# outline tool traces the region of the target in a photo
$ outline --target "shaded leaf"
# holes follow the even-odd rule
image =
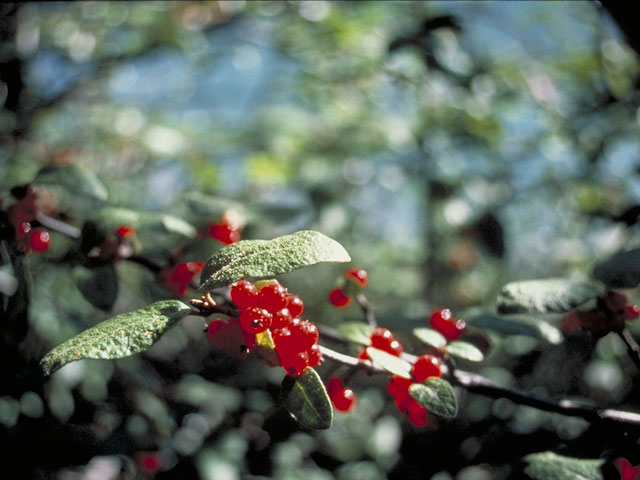
[[[405,378],[411,378],[411,364],[408,362],[386,352],[373,347],[367,347],[366,352],[375,364],[395,375],[399,375]]]
[[[313,368],[307,367],[301,375],[294,377],[287,375],[283,380],[281,392],[284,404],[292,415],[302,426],[312,429],[328,429],[331,425],[333,421],[333,410],[323,382]]]
[[[177,217],[159,212],[143,212],[122,208],[109,207],[100,210],[95,218],[99,223],[110,231],[112,231],[121,226],[126,225],[135,227],[139,235],[146,230],[152,231],[154,233],[171,233],[179,235],[186,238],[194,238],[197,233],[196,229],[192,225]]]
[[[413,331],[414,336],[415,336],[423,342],[428,345],[438,349],[443,347],[448,343],[444,336],[437,331],[433,329],[425,327],[421,327],[419,328],[414,328]]]
[[[113,305],[117,297],[118,291],[118,280],[116,271],[114,265],[109,264],[96,268],[86,268],[82,266],[75,267],[72,272],[72,276],[76,285],[84,297],[93,305],[103,310],[109,310]]]
[[[454,390],[449,382],[441,378],[431,377],[422,384],[415,383],[410,386],[409,391],[410,395],[426,408],[432,414],[445,418],[454,418],[457,414],[458,406]]]
[[[259,333],[255,335],[256,341],[256,345],[252,348],[251,352],[258,356],[262,363],[270,367],[277,367],[281,365],[279,357],[275,349],[275,345],[272,338],[270,331],[266,329],[266,331]]]
[[[588,281],[562,278],[547,278],[549,279],[529,280],[509,283],[503,286],[497,301],[497,308],[500,313],[544,313],[567,312],[595,297],[599,292],[597,288]]]
[[[48,375],[68,363],[85,358],[102,359],[112,359],[125,357],[148,349],[158,340],[163,333],[178,321],[191,313],[191,308],[180,301],[174,300],[164,300],[133,312],[125,313],[104,321],[84,331],[68,340],[52,350],[41,360],[40,365],[45,374]]]
[[[32,182],[36,184],[54,185],[63,187],[77,195],[82,195],[102,201],[106,200],[108,196],[108,192],[105,186],[95,173],[89,170],[86,170],[75,164],[65,166],[58,166],[52,165],[42,168]]]
[[[541,318],[536,316],[528,315],[513,315],[505,316],[492,314],[488,314],[467,315],[465,318],[468,324],[507,335],[522,335],[542,339],[551,344],[558,344],[562,343],[564,337],[558,328]]]
[[[264,278],[270,278],[304,267],[323,262],[334,262],[338,263],[350,261],[350,257],[344,248],[336,241],[318,232],[312,231],[301,231],[290,235],[281,236],[271,240],[244,240],[225,247],[220,250],[209,259],[201,274],[202,283],[200,289],[209,290],[228,285],[240,279],[247,278],[259,279]]]
[[[527,455],[524,459],[529,465],[525,468],[525,473],[532,478],[538,480],[602,480],[603,476],[601,470],[601,466],[606,462],[602,459],[580,459],[558,455],[549,451]]]
[[[358,322],[346,322],[339,325],[337,329],[346,339],[359,344],[366,345],[370,345],[370,336],[374,329],[373,327],[366,323]]]
[[[484,358],[484,354],[474,345],[470,343],[462,341],[454,341],[449,344],[445,347],[446,351],[451,355],[460,358],[475,362],[481,362]]]
[[[616,288],[635,288],[640,282],[640,249],[634,249],[628,251],[619,253],[608,260],[599,264],[594,268],[593,273],[594,277],[602,282],[609,287]]]

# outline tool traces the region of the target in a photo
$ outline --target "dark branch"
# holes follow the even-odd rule
[[[635,364],[639,371],[640,369],[640,347],[626,327],[621,331],[617,333],[622,339],[627,347],[628,354]]]

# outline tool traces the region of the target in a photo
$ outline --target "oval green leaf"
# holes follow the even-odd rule
[[[97,268],[86,268],[82,266],[75,267],[72,272],[72,276],[76,285],[84,297],[88,301],[97,308],[104,310],[109,310],[113,305],[117,297],[118,291],[118,280],[115,268],[111,263]]]
[[[148,349],[158,340],[163,333],[181,319],[189,315],[192,311],[190,307],[177,300],[164,300],[133,312],[125,313],[104,321],[84,331],[68,340],[52,350],[41,360],[40,365],[44,373],[48,375],[70,362],[86,358],[99,359],[113,359],[126,357]]]
[[[393,374],[401,376],[405,378],[411,378],[411,364],[408,362],[386,352],[373,347],[367,347],[366,351],[373,363]]]
[[[108,196],[108,192],[105,186],[94,172],[82,168],[75,164],[65,166],[48,165],[40,170],[32,182],[38,184],[61,186],[77,195],[83,195],[101,201],[105,201]]]
[[[528,464],[524,472],[530,477],[536,480],[602,480],[603,478],[601,467],[606,462],[602,459],[580,459],[558,455],[549,451],[527,455],[524,459]]]
[[[366,323],[358,322],[346,322],[339,325],[337,329],[342,336],[349,341],[363,345],[368,345],[371,343],[370,336],[374,329],[373,327]]]
[[[415,383],[410,386],[409,391],[410,395],[426,408],[431,413],[440,417],[447,418],[455,418],[458,408],[455,393],[450,383],[442,378],[433,377],[428,379],[422,384]]]
[[[562,278],[547,278],[549,279],[530,280],[508,283],[502,289],[497,300],[497,308],[500,313],[558,313],[567,312],[595,297],[600,291],[588,281]]]
[[[293,234],[279,237],[272,240],[244,240],[225,247],[220,250],[209,259],[201,274],[202,283],[200,289],[204,291],[226,286],[238,280],[245,278],[271,278],[304,267],[323,262],[330,262],[341,263],[350,261],[350,257],[344,248],[336,241],[318,232],[312,231],[301,231]]]
[[[546,341],[551,344],[558,344],[562,343],[564,337],[559,329],[545,320],[535,316],[529,315],[515,315],[503,316],[486,313],[486,314],[467,315],[465,318],[468,324],[507,335],[522,335],[541,339]]]
[[[634,249],[628,251],[622,252],[614,256],[608,260],[595,266],[593,273],[594,277],[602,282],[609,287],[616,288],[635,288],[640,282],[640,249]]]
[[[281,392],[284,404],[289,411],[299,424],[307,428],[312,429],[328,429],[332,425],[333,419],[333,410],[324,385],[319,376],[313,368],[307,367],[301,375],[294,377],[288,375],[283,379]]]
[[[424,328],[420,328],[414,328],[413,333],[417,338],[426,344],[433,347],[438,349],[443,347],[448,343],[444,336],[437,331],[433,329],[425,327]]]
[[[449,344],[445,347],[446,351],[451,355],[459,358],[475,362],[481,362],[484,358],[483,353],[474,345],[470,343],[462,341],[454,341]]]

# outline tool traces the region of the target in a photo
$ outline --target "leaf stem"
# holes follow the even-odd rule
[[[625,328],[621,331],[617,332],[620,337],[624,342],[627,347],[628,354],[639,370],[640,370],[640,346],[633,337],[628,329]]]

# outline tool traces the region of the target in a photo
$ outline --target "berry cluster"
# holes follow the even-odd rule
[[[174,265],[168,265],[161,270],[157,275],[157,282],[167,290],[178,296],[183,296],[185,293],[189,285],[204,267],[204,262],[184,262]]]
[[[394,398],[394,402],[397,408],[416,426],[424,426],[427,422],[427,409],[411,396],[409,392],[409,388],[413,382],[421,383],[431,377],[441,377],[441,372],[442,364],[440,359],[432,355],[422,355],[417,359],[412,368],[412,379],[405,378],[397,375],[392,376],[387,386],[389,392]]]
[[[432,312],[430,319],[430,323],[433,329],[434,329],[441,333],[447,340],[455,340],[463,333],[466,327],[466,321],[459,319],[455,319],[449,309],[438,309]]]
[[[368,283],[368,275],[366,270],[357,268],[351,268],[345,272],[344,278],[345,280],[344,285],[336,285],[329,293],[328,297],[331,304],[338,308],[342,308],[348,306],[351,302],[353,294],[365,288]]]
[[[395,356],[400,357],[404,350],[402,345],[397,340],[392,332],[386,328],[382,327],[378,327],[370,334],[370,346],[388,353]],[[370,359],[365,347],[358,353],[358,358],[367,360]]]
[[[208,225],[206,229],[208,236],[220,242],[225,245],[231,244],[241,240],[242,223],[238,214],[235,210],[227,210],[224,213],[220,221]]]
[[[628,304],[628,298],[623,294],[612,291],[608,291],[596,298],[596,307],[589,310],[575,310],[569,313],[564,317],[563,324],[564,333],[571,334],[581,329],[591,332],[594,337],[599,338],[613,331],[618,332],[624,329],[627,321],[632,321],[640,317],[640,307],[637,305]]]
[[[331,377],[327,386],[327,392],[333,405],[336,410],[344,412],[349,412],[355,409],[357,401],[355,394],[352,390],[344,385],[340,378],[336,377]]]
[[[300,317],[304,310],[304,302],[297,296],[289,293],[285,287],[275,281],[260,282],[256,285],[246,280],[241,280],[232,284],[230,288],[230,299],[239,309],[238,321],[230,320],[229,325],[237,325],[242,330],[243,340],[239,344],[237,332],[233,343],[229,340],[214,340],[222,345],[231,342],[235,350],[239,345],[247,347],[247,352],[255,342],[255,335],[269,331],[281,365],[288,374],[294,376],[301,375],[307,366],[315,367],[323,360],[318,343],[319,331],[315,324]],[[227,334],[218,327],[209,326],[210,338]]]
[[[32,223],[36,218],[38,211],[36,204],[36,193],[30,185],[12,188],[11,193],[16,200],[7,210],[6,217],[8,222],[14,229],[15,233],[14,238],[18,249],[24,253],[27,253],[31,251],[42,252],[46,251],[50,245],[50,235],[44,228],[33,228]]]

